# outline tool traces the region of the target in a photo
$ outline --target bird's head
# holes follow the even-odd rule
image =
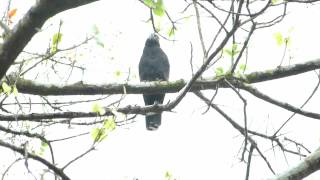
[[[160,46],[159,39],[159,37],[154,33],[152,33],[148,38],[146,41],[145,46]]]

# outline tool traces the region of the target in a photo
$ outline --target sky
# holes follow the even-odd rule
[[[207,179],[242,179],[245,175],[246,165],[239,160],[243,138],[214,110],[210,110],[206,113],[202,114],[208,107],[190,92],[181,103],[171,112],[165,112],[162,116],[163,122],[159,131],[151,132],[145,130],[144,117],[139,115],[134,123],[118,127],[92,152],[69,167],[65,172],[73,179],[131,179],[136,176],[139,180],[156,179],[164,179],[165,173],[169,172],[178,180]],[[149,11],[138,1],[130,0],[125,4],[121,1],[103,1],[62,13],[50,19],[44,26],[45,31],[35,36],[25,50],[45,52],[51,36],[57,31],[60,18],[64,22],[62,27],[63,39],[60,47],[67,47],[80,42],[93,32],[93,26],[97,26],[100,31],[99,37],[106,45],[102,48],[94,44],[89,44],[87,49],[80,49],[82,53],[77,54],[77,60],[86,66],[86,73],[75,70],[68,83],[82,80],[87,83],[100,84],[115,82],[120,82],[127,77],[126,72],[130,70],[133,83],[138,81],[137,68],[145,40],[153,30],[150,25],[145,22],[149,16]],[[277,46],[273,35],[278,32],[290,35],[292,42],[288,53],[292,58],[286,58],[284,64],[292,64],[314,59],[319,57],[318,44],[320,36],[316,36],[320,29],[314,21],[305,20],[320,16],[319,8],[311,6],[298,7],[289,5],[289,13],[287,18],[281,23],[273,27],[257,31],[249,45],[250,49],[248,68],[248,72],[273,68],[279,64],[283,51],[282,47]],[[189,79],[191,74],[189,62],[190,58],[190,40],[194,45],[194,63],[201,62],[201,51],[194,18],[188,18],[178,25],[175,41],[167,41],[160,38],[161,47],[168,55],[171,67],[170,80]],[[256,84],[257,88],[271,96],[290,103],[296,106],[300,106],[311,92],[316,82],[315,76],[312,72],[304,75]],[[291,113],[256,99],[247,93],[243,93],[248,100],[249,116],[249,128],[263,132],[272,133]],[[320,141],[319,124],[317,120],[296,116],[284,131],[288,136],[301,141],[312,150],[316,149]],[[57,161],[61,166],[90,147],[92,140],[90,136],[85,136],[70,141],[54,144]],[[214,101],[240,123],[242,122],[242,103],[232,91],[223,89]],[[274,154],[271,149],[266,152],[277,172],[281,172],[299,162],[299,158],[291,155],[287,156],[288,165],[281,153]],[[251,179],[265,179],[269,177],[273,177],[261,158],[255,157],[253,161]],[[47,132],[49,138],[78,132],[89,131],[82,128],[54,127]],[[16,21],[23,15],[34,1],[23,2],[13,0],[12,7],[18,8]],[[172,1],[167,7],[170,14],[174,17],[179,15],[176,11],[181,12],[185,6],[184,1]],[[128,95],[122,105],[133,104],[143,105],[142,96]],[[309,110],[317,112],[318,106],[319,92],[315,98],[305,107]],[[203,25],[207,30],[204,34],[211,38],[210,32],[217,29],[205,18]],[[23,164],[15,167],[26,174],[23,178],[34,179],[26,171]],[[67,84],[57,77],[51,77],[50,82],[63,84]],[[261,141],[261,147],[268,149],[272,145],[267,141]],[[165,101],[173,100],[177,94],[167,94]],[[13,170],[11,174],[13,178],[22,178]],[[114,75],[117,70],[123,72],[119,78]],[[46,77],[38,77],[38,82],[44,82]],[[91,109],[90,105],[75,108]],[[315,179],[320,177],[316,174],[307,179]],[[205,95],[212,96],[214,92],[208,91]],[[37,172],[37,164],[34,164],[33,170]],[[11,156],[1,157],[9,159],[13,156],[8,152]],[[164,20],[163,27],[169,26]],[[44,74],[48,69],[42,69]],[[222,67],[228,63],[221,63]],[[76,55],[71,53],[70,57]]]

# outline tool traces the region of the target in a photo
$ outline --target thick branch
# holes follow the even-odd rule
[[[52,119],[71,118],[82,118],[93,117],[97,117],[97,113],[93,112],[60,112],[56,113],[35,113],[27,114],[9,115],[0,115],[0,121],[9,121],[28,120],[37,121],[42,122],[43,119]],[[104,114],[107,115],[112,115],[111,111],[108,111]]]
[[[0,47],[0,80],[4,76],[9,68],[21,52],[31,39],[41,28],[47,19],[62,11],[66,10],[97,1],[98,0],[39,0],[34,6],[30,8],[30,9],[14,28],[8,35],[5,39],[3,43]]]
[[[304,178],[316,171],[320,169],[320,151],[319,149],[306,158],[296,166],[292,168],[280,175],[275,178],[272,179],[274,180],[299,180]]]
[[[45,84],[37,83],[31,80],[19,79],[16,85],[20,93],[39,95],[85,95],[110,94],[130,94],[153,93],[175,93],[179,91],[186,85],[187,81],[181,80],[170,82],[144,82],[136,84],[132,83],[118,84],[92,85],[80,83],[71,84],[66,86],[59,86],[51,84]],[[310,71],[315,70],[320,68],[320,59],[316,59],[307,62],[288,66],[279,67],[274,69],[251,73],[244,76],[247,84],[262,82],[286,77],[304,73]],[[194,91],[210,89],[214,89],[217,87],[217,83],[221,83],[217,77],[209,78],[198,80],[192,84],[190,91]],[[219,88],[225,88],[230,86],[224,84],[219,84]],[[13,76],[10,76],[11,81],[15,82]]]
[[[43,122],[43,119],[57,119],[70,118],[68,119],[80,118],[97,117],[98,115],[97,113],[93,112],[59,112],[55,113],[33,113],[29,114],[7,115],[1,115],[0,113],[0,121],[18,121],[27,120],[37,122]],[[169,111],[173,108],[168,105],[170,104],[164,105],[154,104],[154,105],[142,107],[138,106],[133,106],[129,105],[125,107],[114,109],[109,108],[105,108],[105,113],[100,115],[101,116],[109,116],[114,115],[112,111],[115,111],[126,114],[145,114],[149,112],[156,112]]]
[[[254,72],[247,75],[246,77],[249,83],[254,83],[277,79],[286,77],[301,74],[310,71],[315,70],[320,68],[320,58],[308,61],[305,62],[287,66],[281,66],[274,69],[264,71],[260,72]]]

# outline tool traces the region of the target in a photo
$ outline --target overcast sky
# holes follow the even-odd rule
[[[136,123],[119,127],[104,141],[99,145],[97,150],[86,156],[68,168],[66,172],[73,179],[81,180],[90,179],[131,179],[136,176],[139,180],[158,179],[163,179],[167,170],[176,178],[183,180],[206,179],[244,179],[246,165],[239,160],[243,138],[217,113],[213,110],[209,110],[206,114],[202,114],[208,107],[190,92],[185,99],[171,113],[165,112],[162,117],[163,123],[159,130],[154,132],[145,131],[144,116],[137,116]],[[63,37],[61,45],[67,47],[83,40],[91,32],[95,24],[100,30],[100,36],[105,44],[104,48],[91,45],[95,49],[83,50],[83,55],[77,60],[86,65],[87,70],[83,77],[81,72],[76,72],[69,82],[75,82],[81,80],[90,83],[107,83],[124,79],[129,68],[134,81],[138,81],[137,68],[144,44],[146,39],[152,31],[151,25],[144,22],[149,19],[149,10],[136,0],[129,0],[124,5],[123,1],[103,1],[62,13],[52,18],[45,24],[46,30],[34,38],[27,48],[27,50],[45,52],[51,34],[55,33],[61,18],[64,22],[62,29]],[[310,6],[298,9],[289,5],[289,14],[283,22],[271,28],[257,31],[254,35],[249,45],[250,49],[248,71],[262,70],[276,67],[280,62],[282,55],[283,49],[277,45],[273,35],[278,32],[289,34],[292,40],[290,51],[286,54],[292,56],[290,64],[314,59],[319,57],[320,28],[313,17],[320,17],[319,8]],[[194,46],[194,61],[202,62],[201,51],[194,19],[191,18],[179,24],[175,42],[160,39],[161,46],[168,56],[171,64],[170,80],[182,79],[189,79],[191,74],[189,62],[190,56],[190,40]],[[314,72],[307,74],[255,85],[263,92],[273,97],[290,103],[296,106],[300,106],[311,92],[316,83]],[[248,98],[249,107],[249,128],[263,132],[273,132],[291,113],[257,100],[246,93],[242,93]],[[316,120],[296,116],[284,131],[289,136],[303,142],[308,147],[314,150],[320,142],[319,124]],[[68,142],[55,144],[57,162],[61,165],[90,147],[91,137],[87,136]],[[242,103],[232,91],[222,89],[214,101],[242,125],[242,107]],[[270,150],[265,152],[269,157],[272,164],[278,173],[299,162],[299,158],[289,155],[287,158],[289,166],[280,152],[275,154]],[[272,176],[265,163],[258,157],[254,157],[251,179],[261,179]],[[174,17],[185,8],[184,1],[165,1],[168,11]],[[18,7],[18,13],[14,20],[18,20],[29,7],[26,3],[33,1],[24,2],[13,0],[12,7]],[[122,105],[133,104],[143,105],[142,96],[129,95]],[[58,136],[65,132],[76,132],[81,130],[63,128],[59,127],[49,131],[49,137]],[[306,108],[311,111],[318,111],[319,92]],[[203,26],[211,30],[217,29],[204,20]],[[170,94],[166,96],[165,102],[174,99],[177,94]],[[115,77],[114,72],[118,70],[124,73],[122,77]],[[271,143],[266,141],[261,147],[271,147]],[[53,78],[51,82],[62,83],[57,79]],[[288,57],[283,64],[289,65]],[[163,26],[168,26],[164,19]],[[207,95],[214,94],[208,90]],[[30,175],[23,177],[33,179]],[[210,34],[210,30],[204,34]]]

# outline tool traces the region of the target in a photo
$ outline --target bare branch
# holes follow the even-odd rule
[[[316,75],[318,76],[318,81],[315,87],[312,92],[306,100],[300,107],[301,110],[311,99],[317,91],[320,84],[320,74]],[[274,134],[275,137],[285,125],[297,114],[295,112],[282,124]]]
[[[30,9],[14,28],[10,34],[5,39],[0,49],[0,62],[1,66],[0,71],[0,80],[4,76],[11,65],[12,65],[16,58],[22,51],[27,44],[31,39],[41,28],[47,19],[55,15],[60,12],[73,8],[97,1],[98,0],[57,0],[53,1],[47,0],[38,0],[34,6],[30,8]]]
[[[41,157],[28,152],[27,151],[27,156],[30,158],[35,160],[38,161],[46,166],[56,174],[60,176],[62,179],[63,180],[70,180],[70,178],[60,169],[53,164],[52,164],[48,161],[45,159],[41,158]],[[16,152],[17,152],[23,156],[25,156],[25,149],[23,148],[17,147],[11,144],[5,142],[1,140],[0,141],[0,146],[2,146],[6,148],[10,149]]]
[[[250,148],[249,152],[247,165],[246,174],[245,180],[249,180],[250,170],[252,160],[251,162],[251,160],[253,155],[253,151],[255,147],[253,146],[255,145],[251,145]]]
[[[227,114],[223,111],[216,105],[210,102],[210,100],[205,97],[201,92],[198,91],[193,93],[200,98],[202,100],[208,105],[213,108],[221,115],[236,129],[244,136],[245,136],[245,129],[242,127]],[[255,148],[260,155],[263,159],[269,168],[272,173],[275,174],[275,173],[269,162],[265,156],[263,154],[258,147],[256,143],[252,138],[253,137],[247,136],[248,140]]]
[[[294,112],[301,115],[312,118],[316,119],[320,119],[320,114],[307,111],[301,109],[287,103],[279,101],[279,100],[274,99],[259,91],[255,88],[251,86],[247,85],[243,83],[242,84],[240,88],[241,88],[249,92],[253,95],[263,100],[275,105],[283,108],[289,111]]]
[[[207,51],[204,43],[204,40],[201,28],[201,24],[199,11],[197,5],[196,0],[193,0],[193,3],[196,14],[197,26],[199,37],[203,53],[204,57],[204,59],[205,59],[207,55]]]
[[[35,113],[27,114],[9,115],[0,115],[0,121],[12,121],[25,120],[29,120],[37,122],[42,122],[43,119],[53,119],[70,118],[74,118],[93,117],[97,117],[97,113],[93,112],[60,112],[58,113]],[[113,112],[109,111],[104,114],[107,116],[112,115],[112,113]]]

